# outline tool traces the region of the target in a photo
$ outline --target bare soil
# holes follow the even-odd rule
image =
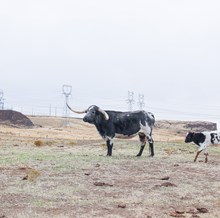
[[[106,157],[106,147],[97,132],[94,126],[84,123],[78,119],[71,119],[67,127],[63,127],[64,119],[52,117],[30,117],[31,121],[38,127],[28,129],[16,128],[0,125],[0,218],[29,217],[77,217],[81,218],[98,217],[116,218],[139,217],[156,217],[202,217],[206,218],[220,217],[220,147],[214,146],[209,148],[209,163],[204,163],[205,156],[201,154],[195,164],[193,160],[196,150],[196,146],[192,144],[183,143],[186,129],[180,131],[172,128],[160,129],[156,128],[154,132],[155,148],[155,158],[148,157],[148,148],[146,147],[142,157],[135,157],[139,150],[138,137],[131,140],[115,140],[112,157]]]

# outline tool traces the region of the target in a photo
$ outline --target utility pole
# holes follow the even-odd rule
[[[4,100],[6,100],[2,97],[4,97],[4,93],[3,90],[0,90],[0,110],[4,110]]]
[[[128,110],[131,111],[132,111],[132,106],[135,102],[134,97],[134,92],[132,91],[128,91],[128,99],[126,101],[128,105]]]
[[[50,103],[49,108],[49,116],[51,116],[52,107]]]
[[[57,115],[57,107],[55,107],[55,118]]]
[[[69,97],[71,96],[72,90],[72,86],[68,85],[63,85],[62,88],[62,93],[65,97],[63,112],[63,115],[65,119],[64,120],[63,126],[67,126],[69,123],[69,111],[67,107]]]
[[[144,110],[143,109],[145,105],[144,100],[144,95],[143,94],[139,94],[138,97],[138,103],[137,103],[139,107],[140,110]]]

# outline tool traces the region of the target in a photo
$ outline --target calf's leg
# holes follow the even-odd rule
[[[208,161],[208,156],[207,147],[205,147],[204,151],[205,159],[205,163],[209,162]]]
[[[199,148],[194,159],[194,161],[195,163],[200,153],[204,150],[205,152],[206,157],[205,160],[206,164],[208,160],[206,153],[207,153],[207,147],[205,143],[203,143],[199,144],[200,147]]]
[[[195,163],[199,155],[202,151],[203,150],[199,150],[199,152],[198,150],[194,159],[194,161]]]
[[[203,154],[206,156],[205,159],[205,163],[209,162],[208,161],[208,153],[207,152]]]

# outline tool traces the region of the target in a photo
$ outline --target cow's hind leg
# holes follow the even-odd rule
[[[106,145],[107,143],[107,156],[112,156],[112,155],[113,141],[111,140],[107,140]]]
[[[147,125],[141,125],[141,129],[143,132],[142,134],[146,135],[145,136],[145,143],[146,145],[146,141],[147,139],[149,144],[150,156],[154,157],[152,156],[154,156],[154,142],[152,136],[152,127],[150,127],[150,126],[146,124]]]
[[[139,135],[139,139],[141,143],[141,145],[139,153],[138,152],[137,156],[141,156],[146,144],[146,135],[144,133],[140,132]]]
[[[153,158],[154,154],[154,144],[153,140],[151,136],[147,136],[147,139],[149,144],[150,156],[152,156]]]

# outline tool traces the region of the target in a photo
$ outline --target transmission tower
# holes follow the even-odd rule
[[[145,105],[144,100],[144,95],[143,94],[139,94],[138,97],[138,103],[137,103],[139,107],[140,110],[144,110],[143,109]]]
[[[72,86],[68,85],[63,85],[62,88],[62,93],[65,97],[63,112],[63,115],[65,119],[64,120],[63,126],[67,126],[69,123],[69,111],[67,107],[69,97],[71,96],[72,90]]]
[[[134,97],[134,92],[132,91],[128,91],[128,99],[126,101],[128,105],[128,110],[131,111],[132,111],[132,106],[135,102]]]
[[[0,90],[0,110],[4,110],[4,100],[6,99],[3,98],[4,96],[3,90]]]

